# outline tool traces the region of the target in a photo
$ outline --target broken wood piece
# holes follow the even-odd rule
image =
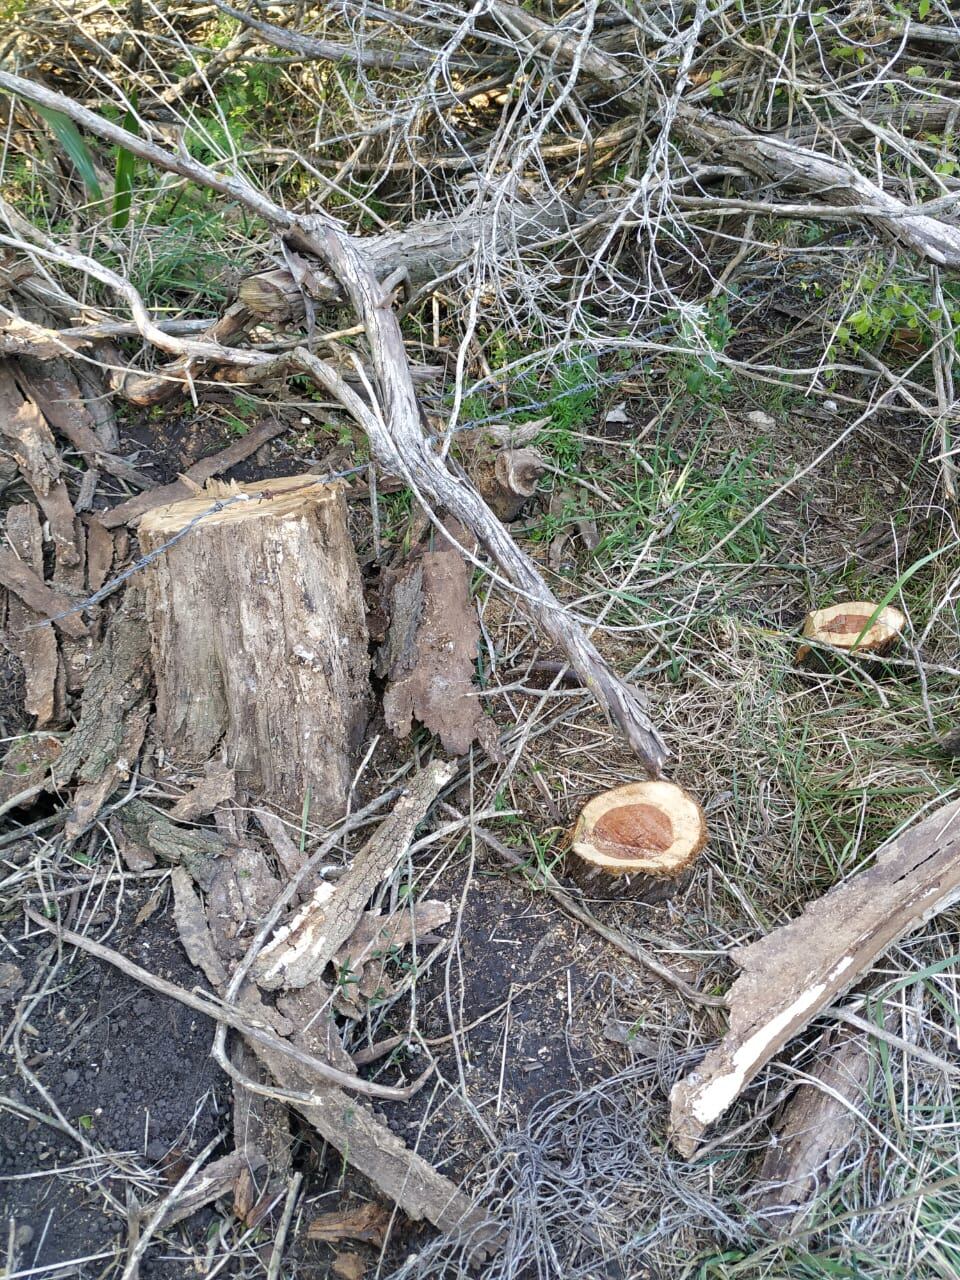
[[[100,468],[139,491],[154,488],[154,481],[115,453],[104,441],[109,437],[116,448],[115,429],[108,433],[103,422],[98,422],[95,412],[104,416],[110,412],[104,404],[104,395],[95,388],[82,387],[75,370],[64,360],[39,361],[24,359],[17,363],[17,381],[31,396],[51,428],[66,438],[79,452],[89,467]]]
[[[44,360],[58,358],[84,347],[89,346],[89,342],[77,336],[61,335],[55,331],[33,323],[19,316],[9,315],[0,319],[0,355],[11,356],[31,356],[38,360]]]
[[[205,366],[190,357],[179,357],[156,374],[150,375],[137,374],[129,370],[118,373],[114,379],[115,388],[125,400],[142,407],[156,405],[178,394],[184,384],[203,375]],[[201,336],[203,340],[218,345],[228,345],[243,335],[253,319],[246,307],[239,303],[233,303]]]
[[[223,958],[234,958],[243,954],[249,941],[249,932],[264,916],[279,895],[283,885],[272,873],[261,848],[245,846],[233,849],[230,856],[217,860],[207,891],[207,911],[216,949]]]
[[[381,1247],[385,1238],[391,1215],[384,1207],[374,1202],[367,1202],[353,1209],[335,1211],[318,1216],[307,1224],[306,1239],[331,1243],[336,1243],[342,1240],[353,1240]]]
[[[546,459],[534,448],[503,448],[492,457],[480,455],[472,467],[472,473],[480,493],[499,520],[507,522],[517,519],[526,503],[535,493],[539,481],[547,470]]]
[[[804,621],[803,637],[821,645],[827,645],[857,653],[883,654],[890,649],[902,632],[906,622],[905,615],[899,610],[890,606],[879,607],[869,602],[856,601],[842,603],[808,613]],[[800,644],[794,660],[801,663],[813,652],[810,645]]]
[[[61,753],[62,745],[58,738],[50,734],[29,733],[14,739],[7,748],[0,762],[0,805],[4,805],[14,797],[26,792],[36,793],[44,787]]]
[[[205,766],[205,777],[194,786],[191,791],[180,798],[170,811],[170,819],[181,822],[188,822],[209,814],[220,804],[233,799],[236,789],[236,776],[234,770],[218,760],[209,760]]]
[[[590,867],[614,875],[637,874],[662,877],[676,877],[690,866],[707,842],[707,825],[702,809],[691,795],[671,782],[647,781],[619,787],[591,799],[581,812],[572,837],[572,852]]]
[[[800,916],[733,954],[742,971],[726,996],[731,1018],[726,1035],[694,1070],[672,1087],[670,1130],[673,1144],[686,1158],[694,1155],[706,1129],[730,1107],[763,1066],[822,1010],[857,980],[893,943],[960,899],[960,800],[943,807],[878,850],[875,863],[808,905]]]
[[[349,1163],[413,1220],[427,1219],[443,1231],[458,1231],[466,1237],[468,1250],[480,1257],[495,1250],[502,1234],[455,1184],[439,1173],[375,1117],[367,1107],[338,1088],[327,1088],[311,1102],[295,1102],[296,1109]],[[260,1043],[251,1045],[279,1086],[290,1091],[301,1091],[304,1082],[294,1064]]]
[[[265,1157],[253,1147],[248,1146],[241,1150],[236,1150],[205,1165],[197,1172],[163,1213],[156,1226],[170,1227],[191,1216],[200,1209],[232,1191],[239,1175],[248,1172],[255,1173],[265,1165]],[[141,1211],[141,1216],[148,1216],[151,1210],[147,1207]]]
[[[87,589],[92,594],[97,593],[106,581],[112,567],[114,555],[114,536],[107,530],[96,516],[85,517],[87,562]]]
[[[306,860],[306,855],[293,841],[283,820],[269,810],[257,807],[253,812],[259,824],[270,840],[282,868],[289,879],[298,874]],[[309,892],[313,892],[317,885],[310,885]]]
[[[72,838],[93,819],[110,793],[129,773],[135,763],[142,745],[149,713],[149,685],[148,640],[145,632],[140,591],[130,589],[108,626],[102,642],[93,659],[82,694],[79,719],[64,747],[56,772],[57,786],[66,787],[75,777],[81,785],[67,826]]]
[[[111,821],[110,828],[124,861],[135,871],[155,866],[158,859],[167,864],[184,866],[198,886],[207,892],[213,884],[220,861],[234,850],[219,834],[204,828],[193,829],[175,826],[163,813],[141,800],[135,799],[122,806]]]
[[[227,982],[227,975],[216,950],[203,908],[198,897],[193,890],[191,877],[182,866],[175,866],[170,874],[174,897],[174,918],[181,941],[191,963],[202,971],[214,989],[219,990]]]
[[[375,912],[364,912],[353,932],[333,958],[333,964],[338,976],[338,1012],[354,1018],[362,1015],[365,1001],[378,997],[382,1000],[394,993],[394,983],[386,971],[391,955],[418,940],[425,941],[433,930],[449,922],[451,915],[450,904],[441,901],[425,900],[385,915]]]
[[[233,1118],[234,1140],[238,1149],[263,1153],[271,1174],[280,1180],[286,1178],[292,1169],[292,1140],[288,1108],[284,1104],[245,1087],[234,1078]],[[240,1077],[250,1079],[257,1085],[265,1086],[269,1084],[269,1078],[265,1068],[242,1037],[235,1037],[231,1043],[230,1059]]]
[[[381,649],[377,668],[388,680],[383,700],[384,716],[388,727],[400,737],[410,736],[414,718],[440,737],[443,747],[453,755],[465,754],[475,739],[493,746],[493,725],[484,717],[474,679],[480,630],[475,606],[470,596],[470,573],[466,561],[457,550],[428,551],[400,572],[389,592],[390,627],[385,645]]]
[[[862,1110],[870,1101],[865,1092],[872,1060],[868,1036],[836,1027],[823,1034],[802,1081],[784,1109],[767,1150],[756,1185],[756,1207],[779,1237],[792,1231],[820,1190],[832,1183],[850,1159],[850,1149],[863,1119]]]
[[[13,552],[0,547],[0,583],[27,605],[40,619],[39,625],[50,621],[65,635],[78,639],[85,637],[88,633],[80,612],[74,612],[75,600],[48,586],[41,577]]]
[[[253,485],[213,486],[201,496],[147,512],[139,526],[141,549],[148,554],[166,548],[146,569],[147,613],[157,690],[157,727],[170,760],[195,768],[223,749],[245,790],[298,815],[309,792],[312,814],[332,818],[342,813],[352,775],[352,758],[366,725],[369,696],[368,645],[358,561],[348,532],[342,487],[319,484],[313,476],[292,476]],[[170,546],[169,542],[190,525],[190,531]]]
[[[301,987],[322,978],[325,968],[352,935],[371,896],[407,850],[417,826],[423,820],[435,798],[456,773],[456,765],[434,760],[415,776],[395,804],[392,812],[357,854],[350,868],[335,885],[323,883],[287,923],[281,926],[257,958],[252,971],[259,985],[268,989]]]
[[[62,477],[60,459],[52,434],[37,405],[18,382],[15,362],[0,360],[0,439],[16,461],[45,515],[56,551],[58,563],[66,566],[78,563],[80,556],[76,544],[75,513]]]

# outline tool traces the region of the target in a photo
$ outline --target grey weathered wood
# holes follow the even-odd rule
[[[272,989],[277,987],[300,988],[322,977],[327,965],[354,931],[371,896],[405,853],[416,829],[441,790],[454,776],[456,765],[434,760],[415,776],[388,816],[357,854],[350,868],[335,886],[324,883],[279,931],[258,957],[253,973],[259,985]]]
[[[731,1018],[726,1036],[671,1092],[670,1130],[674,1145],[686,1157],[694,1154],[706,1128],[720,1117],[774,1054],[847,988],[896,941],[960,899],[960,800],[945,805],[879,850],[874,864],[808,905],[800,916],[733,954],[742,972],[726,996]]]
[[[146,571],[147,616],[157,687],[157,724],[169,758],[185,765],[203,765],[222,745],[241,785],[266,802],[299,814],[309,789],[312,813],[330,817],[342,814],[351,776],[353,754],[365,727],[369,696],[367,635],[358,564],[347,530],[343,491],[305,476],[207,491],[199,497],[147,512],[138,528],[143,551],[158,549],[224,495],[244,497],[207,516],[152,563]]]
[[[329,366],[302,349],[296,354],[303,367],[342,401],[363,427],[380,462],[407,481],[417,495],[446,510],[481,541],[507,579],[513,584],[545,633],[565,652],[581,680],[624,734],[652,776],[660,776],[669,751],[647,712],[646,702],[639,690],[620,679],[604,660],[584,630],[550,591],[534,561],[520,548],[465,476],[454,474],[426,440],[399,323],[384,301],[380,287],[359,247],[339,230],[318,225],[310,235],[299,233],[292,237],[297,246],[324,258],[342,284],[364,326],[379,387],[381,412],[374,412],[348,388]]]

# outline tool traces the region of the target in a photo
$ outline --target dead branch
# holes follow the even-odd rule
[[[419,773],[397,802],[392,813],[357,854],[350,869],[336,885],[321,884],[312,896],[262,951],[254,971],[258,984],[272,989],[276,987],[299,988],[321,978],[326,967],[354,932],[370,898],[407,849],[414,832],[441,790],[454,776],[457,766],[435,760]]]
[[[937,265],[960,266],[960,229],[935,217],[920,213],[871,181],[852,166],[775,136],[758,134],[741,124],[685,102],[675,103],[674,126],[683,140],[714,158],[746,168],[764,180],[814,194],[829,192],[837,204],[865,205],[877,211],[862,216],[888,234]],[[645,80],[641,82],[613,55],[577,40],[520,7],[498,0],[492,7],[508,28],[529,40],[531,45],[581,67],[584,72],[614,91],[621,102],[646,112],[649,89]]]
[[[518,591],[546,634],[568,654],[572,667],[629,742],[652,776],[660,776],[669,751],[651,720],[640,692],[617,677],[579,626],[550,591],[530,557],[520,549],[465,476],[455,476],[424,439],[419,408],[397,318],[383,303],[382,292],[359,250],[347,237],[331,228],[316,228],[310,233],[299,232],[291,236],[295,243],[326,261],[342,283],[365,327],[382,402],[375,411],[346,387],[330,368],[302,348],[294,359],[335,395],[364,429],[379,460],[393,472],[402,476],[423,501],[446,509],[480,540],[514,588]]]

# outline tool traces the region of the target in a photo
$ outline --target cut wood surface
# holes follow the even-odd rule
[[[803,637],[822,645],[828,645],[856,652],[883,654],[894,644],[906,624],[906,618],[901,611],[891,606],[880,607],[864,600],[838,604],[808,613],[804,622]],[[810,645],[800,644],[795,658],[799,662],[804,661],[812,651]]]
[[[591,799],[582,811],[573,833],[572,848],[574,854],[590,866],[613,875],[636,874],[671,877],[681,874],[696,858],[707,840],[707,826],[703,811],[693,797],[670,782],[648,781],[619,787]]]
[[[880,849],[874,864],[808,905],[800,916],[732,955],[742,972],[727,995],[731,1023],[721,1043],[671,1091],[670,1131],[673,1143],[683,1156],[693,1156],[707,1127],[725,1112],[764,1065],[838,995],[850,987],[893,943],[960,899],[960,801],[952,801]]]
[[[138,529],[143,552],[157,550],[194,520],[199,523],[151,564],[146,572],[148,621],[157,687],[157,723],[169,758],[185,765],[202,766],[224,742],[239,783],[256,797],[299,814],[309,790],[313,813],[333,816],[342,813],[352,770],[352,755],[365,728],[369,694],[367,636],[357,559],[347,529],[342,489],[318,484],[313,476],[293,476],[258,485],[212,487],[201,496],[147,512]],[[224,508],[205,515],[221,499]]]

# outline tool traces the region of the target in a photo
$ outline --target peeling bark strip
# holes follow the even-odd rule
[[[480,630],[475,604],[470,597],[470,571],[458,550],[425,551],[420,559],[403,569],[390,594],[391,626],[380,667],[389,679],[383,701],[385,723],[399,738],[409,737],[414,718],[438,735],[445,750],[456,756],[466,753],[474,740],[492,740],[492,723],[485,720],[474,681]]]
[[[880,849],[873,866],[830,890],[824,897],[808,905],[800,916],[734,954],[742,972],[726,996],[731,1018],[726,1036],[695,1070],[675,1085],[671,1093],[670,1129],[672,1142],[684,1157],[694,1155],[705,1129],[728,1109],[757,1072],[794,1036],[874,963],[893,943],[960,899],[960,801],[953,801]]]

